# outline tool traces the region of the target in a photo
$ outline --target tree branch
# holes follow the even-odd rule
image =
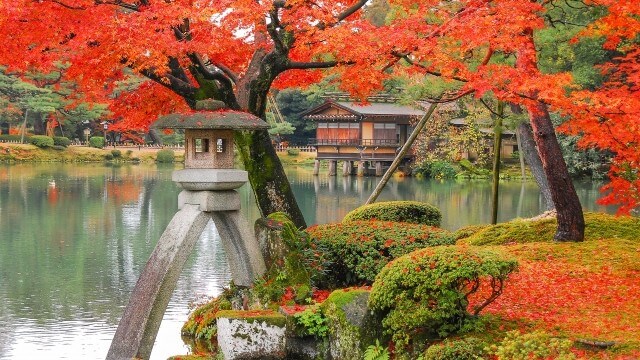
[[[340,65],[350,65],[355,63],[352,61],[341,61],[343,62],[338,61],[316,62],[299,62],[289,61],[287,65],[286,64],[286,69],[312,69],[331,68]]]
[[[189,100],[194,98],[195,93],[196,89],[193,85],[178,78],[170,74],[168,74],[161,76],[156,73],[152,70],[144,70],[140,73],[148,78],[165,87],[173,91],[177,94]]]
[[[346,9],[340,14],[336,17],[337,22],[340,22],[356,12],[364,6],[367,2],[367,0],[359,0],[350,7]]]

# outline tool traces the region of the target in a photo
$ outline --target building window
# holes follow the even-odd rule
[[[216,140],[216,152],[219,153],[225,153],[226,147],[226,143],[225,139],[220,138]]]

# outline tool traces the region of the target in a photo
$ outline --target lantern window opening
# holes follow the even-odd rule
[[[195,140],[194,138],[195,144],[194,148],[196,154],[201,153],[208,153],[209,151],[209,139],[202,139],[196,138]]]
[[[216,152],[219,153],[225,153],[226,151],[226,147],[227,143],[226,139],[220,138],[219,137],[216,141]]]

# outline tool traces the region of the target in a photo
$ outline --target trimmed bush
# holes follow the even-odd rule
[[[89,146],[94,148],[98,148],[100,149],[104,148],[105,144],[105,138],[99,136],[89,137]]]
[[[120,150],[116,149],[115,149],[111,151],[111,156],[112,154],[113,158],[118,159],[122,157],[122,152]]]
[[[0,136],[0,141],[14,142],[18,142],[21,141],[22,136],[21,135],[7,134],[3,134],[1,135]],[[25,135],[24,139],[26,141],[24,142],[29,142],[31,137],[31,135]]]
[[[156,155],[156,161],[160,163],[173,163],[175,160],[175,154],[173,150],[167,149],[162,149],[164,150],[159,150]]]
[[[373,220],[403,222],[428,225],[437,227],[440,226],[442,215],[439,209],[429,204],[415,201],[389,201],[370,204],[359,207],[353,210],[346,215],[343,220],[344,223],[352,221]]]
[[[30,143],[40,148],[46,148],[53,147],[54,145],[54,139],[48,136],[40,135],[35,135],[30,138]]]
[[[555,218],[531,221],[519,219],[478,229],[475,233],[466,234],[460,233],[461,242],[473,245],[500,245],[512,243],[552,242],[557,226],[557,222]],[[585,241],[592,241],[600,239],[623,239],[634,240],[640,238],[640,218],[625,216],[617,216],[599,213],[584,212],[585,222]]]
[[[65,137],[61,137],[55,136],[57,137],[53,137],[54,145],[65,147],[67,147],[71,144],[71,140],[69,138]]]
[[[446,161],[436,161],[432,162],[424,162],[414,167],[413,172],[418,175],[426,178],[439,179],[452,179],[456,177],[457,171],[453,164]]]
[[[501,254],[483,249],[451,246],[422,249],[398,258],[382,269],[373,284],[369,301],[370,308],[384,314],[382,323],[386,334],[390,334],[399,351],[404,351],[411,345],[421,343],[428,339],[442,338],[456,332],[501,294],[503,286],[509,275],[517,269],[517,261],[504,258]],[[490,285],[480,294],[475,294],[485,282]],[[470,296],[474,297],[474,304],[470,305]],[[473,313],[468,312],[471,306]]]
[[[114,159],[114,156],[110,153],[108,153],[104,155],[105,160],[110,161]]]
[[[325,249],[327,258],[331,265],[330,270],[327,274],[327,286],[346,286],[371,284],[380,270],[390,261],[410,252],[424,247],[453,244],[455,240],[451,232],[437,228],[418,224],[374,221],[355,221],[344,223],[321,225],[308,228],[307,231],[319,248]]]
[[[291,156],[295,156],[299,155],[300,151],[299,149],[287,149],[287,154]]]
[[[483,348],[487,345],[477,338],[470,337],[456,340],[446,340],[441,343],[430,346],[426,351],[419,359],[424,360],[481,360],[486,358],[486,352]]]

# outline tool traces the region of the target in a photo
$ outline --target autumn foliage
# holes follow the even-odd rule
[[[50,71],[58,64],[65,63],[64,77],[76,82],[84,99],[111,102],[111,110],[120,121],[116,129],[144,129],[160,114],[192,107],[196,99],[216,97],[258,113],[264,110],[263,97],[271,86],[302,86],[318,80],[324,75],[335,75],[342,88],[361,98],[381,88],[385,80],[401,75],[424,81],[424,76],[434,76],[459,84],[449,98],[472,94],[477,97],[489,95],[526,109],[532,119],[547,117],[547,111],[559,112],[570,119],[560,130],[583,136],[581,145],[614,151],[615,158],[603,203],[621,205],[620,212],[627,212],[638,205],[640,156],[637,150],[640,131],[638,123],[640,67],[640,52],[637,39],[640,29],[640,4],[635,0],[565,0],[566,5],[600,9],[600,16],[584,24],[574,41],[589,37],[602,37],[606,48],[617,53],[615,59],[599,66],[606,80],[596,89],[584,89],[576,84],[570,73],[543,73],[538,66],[536,32],[555,25],[553,13],[562,1],[483,0],[441,1],[389,0],[391,8],[385,25],[376,27],[360,15],[367,1],[319,2],[295,0],[254,1],[250,0],[99,1],[89,0],[4,0],[0,5],[0,27],[5,35],[0,55],[0,63],[13,72]],[[121,92],[118,87],[132,72],[154,81]],[[262,79],[254,77],[257,73],[270,75]],[[235,95],[224,93],[231,88]]]

